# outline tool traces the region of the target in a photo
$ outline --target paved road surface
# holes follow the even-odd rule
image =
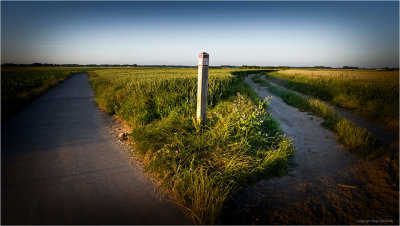
[[[153,195],[154,187],[140,172],[138,168],[131,162],[127,153],[116,143],[108,132],[108,128],[93,101],[94,95],[90,87],[87,74],[77,74],[50,91],[27,107],[2,128],[2,159],[1,224],[192,224],[190,217],[181,207],[165,198],[161,200]]]

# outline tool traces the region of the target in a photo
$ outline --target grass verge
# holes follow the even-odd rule
[[[241,77],[248,73],[228,71],[236,75],[223,75],[210,70],[210,87],[218,87],[211,91],[213,97],[213,104],[209,106],[206,123],[198,124],[194,117],[195,108],[186,106],[192,102],[190,90],[196,90],[197,71],[187,70],[188,74],[184,76],[179,76],[171,69],[171,74],[165,73],[150,81],[146,79],[140,80],[140,71],[129,71],[110,73],[90,72],[90,81],[96,94],[96,101],[102,109],[110,113],[119,115],[132,126],[132,136],[139,154],[146,165],[145,169],[157,176],[163,189],[174,195],[179,202],[192,210],[196,223],[203,224],[213,224],[218,223],[224,205],[232,196],[237,191],[263,178],[285,174],[291,157],[294,151],[291,140],[285,136],[280,129],[278,124],[267,111],[268,103],[260,99],[249,86],[243,82]],[[131,101],[143,99],[148,100],[149,95],[156,102],[144,109],[143,104],[139,105],[132,104]],[[169,103],[167,111],[160,111],[162,103]],[[158,117],[141,117],[144,111],[149,115]],[[118,77],[118,73],[130,75],[126,77]],[[129,104],[129,111],[137,113],[130,114],[126,111]],[[135,99],[124,102],[129,96]],[[125,93],[124,98],[118,98],[121,93]],[[176,93],[172,91],[179,89],[183,91]],[[183,97],[178,93],[188,93]],[[150,68],[147,73],[152,73]],[[134,77],[137,72],[139,77]],[[158,75],[158,71],[153,72]]]
[[[364,128],[358,127],[353,122],[338,115],[332,107],[317,99],[305,98],[298,95],[286,89],[276,86],[271,85],[267,80],[261,78],[261,74],[252,77],[255,83],[259,83],[273,93],[281,98],[284,102],[301,110],[311,112],[318,116],[322,117],[325,121],[323,125],[335,132],[339,142],[346,146],[351,151],[370,158],[381,156],[389,156],[393,154],[391,150],[381,145],[373,135]]]

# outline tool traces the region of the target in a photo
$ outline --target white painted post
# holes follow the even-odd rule
[[[209,58],[209,54],[205,52],[203,52],[199,54],[198,71],[198,85],[197,106],[197,119],[200,123],[201,122],[206,120],[207,106],[207,100],[208,82],[208,78]]]

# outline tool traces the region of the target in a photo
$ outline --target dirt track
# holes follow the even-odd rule
[[[339,115],[352,121],[357,125],[363,128],[365,128],[371,133],[383,144],[395,150],[399,150],[399,132],[393,129],[387,128],[382,125],[372,121],[365,117],[360,115],[356,114],[350,110],[345,109],[328,103],[327,101],[319,100],[325,103],[332,106]],[[280,84],[285,82],[282,80],[274,79],[274,81],[268,80],[269,84],[274,85],[272,86],[277,86],[282,89],[288,89]],[[307,98],[313,98],[313,97],[298,92],[293,90],[289,90],[297,95]],[[281,83],[275,83],[275,81],[279,81]]]
[[[300,112],[296,108],[286,105],[279,97],[274,97],[271,102],[271,113],[279,122],[283,131],[290,137],[292,136],[296,151],[294,160],[296,167],[286,176],[261,181],[239,193],[234,199],[232,206],[226,212],[223,218],[223,223],[240,224],[338,224],[383,223],[398,224],[399,215],[398,190],[398,160],[380,160],[368,161],[347,151],[344,147],[336,142],[334,133],[321,127],[322,119],[304,112]],[[258,94],[262,98],[273,95],[263,88],[252,82],[250,75],[246,80]]]
[[[166,198],[161,198],[154,195],[155,187],[140,171],[123,148],[118,144],[109,132],[102,114],[93,103],[94,95],[90,87],[87,74],[77,74],[51,90],[22,111],[2,128],[2,208],[1,218],[2,224],[192,224],[189,215],[179,206]]]

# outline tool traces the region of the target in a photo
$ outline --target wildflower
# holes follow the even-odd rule
[[[156,152],[159,153],[159,150]]]
[[[176,150],[176,154],[178,154],[178,150]]]
[[[163,106],[163,103],[161,103],[161,106]]]
[[[213,113],[216,114],[216,112]]]

